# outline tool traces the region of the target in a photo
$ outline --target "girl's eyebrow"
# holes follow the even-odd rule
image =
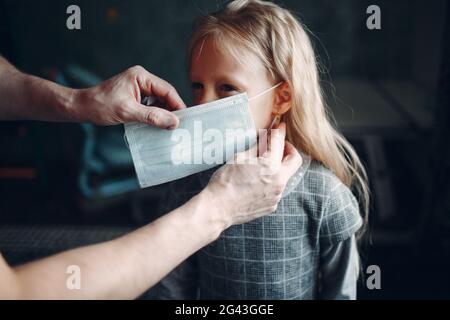
[[[232,85],[234,85],[242,89],[242,88],[246,87],[245,84],[246,83],[243,78],[242,80],[240,77],[224,75],[223,76],[219,76],[216,80],[220,82]]]
[[[219,75],[213,76],[211,80],[218,82],[227,84],[235,86],[241,89],[243,89],[247,87],[248,80],[244,77],[240,77],[231,75],[223,74],[224,75]],[[194,82],[201,82],[204,80],[200,74],[196,74],[192,73],[189,76],[190,80]]]

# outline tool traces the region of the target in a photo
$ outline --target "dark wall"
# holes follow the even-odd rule
[[[88,0],[66,1],[0,0],[3,27],[0,34],[3,43],[0,48],[6,54],[17,64],[29,72],[39,73],[45,67],[71,62],[75,62],[93,71],[103,77],[108,77],[132,65],[140,64],[174,84],[184,96],[190,95],[186,79],[186,47],[194,18],[222,6],[225,1],[190,0],[146,1],[135,0],[125,1],[96,1]],[[314,34],[313,38],[317,51],[328,70],[334,75],[349,75],[377,77],[404,77],[410,74],[411,66],[415,12],[414,0],[376,1],[382,10],[382,30],[373,32],[366,28],[366,8],[372,2],[355,0],[330,1],[326,0],[287,0],[278,2],[295,12]],[[80,5],[82,16],[82,30],[72,32],[66,28],[66,8],[71,4]]]

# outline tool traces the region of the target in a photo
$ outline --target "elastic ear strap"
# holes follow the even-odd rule
[[[274,89],[281,85],[284,82],[282,81],[277,84],[269,88],[254,96],[248,99],[250,101],[257,98]]]

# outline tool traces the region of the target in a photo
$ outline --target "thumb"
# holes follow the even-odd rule
[[[179,120],[177,116],[171,112],[167,110],[161,108],[155,107],[150,107],[144,106],[140,104],[136,104],[138,105],[134,108],[135,112],[133,113],[131,121],[135,121],[139,122],[146,123],[153,126],[165,129],[175,129],[179,124]]]

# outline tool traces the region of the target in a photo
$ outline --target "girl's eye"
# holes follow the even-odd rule
[[[192,89],[194,90],[198,90],[203,88],[203,84],[202,84],[198,82],[193,82],[191,85]]]
[[[221,85],[220,89],[225,92],[228,93],[238,91],[234,86],[226,84],[222,85]]]

